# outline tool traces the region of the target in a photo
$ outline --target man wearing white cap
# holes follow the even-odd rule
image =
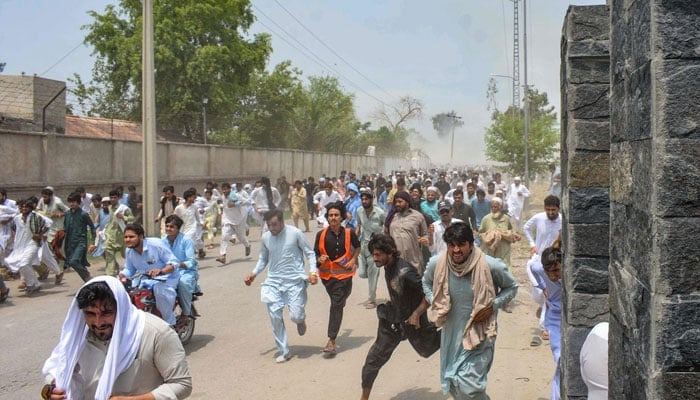
[[[112,276],[100,276],[89,281],[81,287],[71,305],[62,328],[60,340],[43,367],[47,385],[42,390],[42,398],[47,399],[88,399],[105,400],[119,396],[143,396],[137,398],[166,399],[183,399],[191,395],[192,381],[185,357],[185,352],[175,332],[164,322],[153,314],[145,313],[133,306],[121,282]]]
[[[530,193],[527,187],[521,183],[521,177],[515,177],[508,191],[508,196],[506,201],[508,206],[508,209],[513,220],[514,230],[515,232],[519,232],[522,227],[522,212],[524,205],[525,199],[529,197]]]

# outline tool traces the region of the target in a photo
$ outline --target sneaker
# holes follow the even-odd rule
[[[227,263],[226,262],[226,256],[219,256],[221,257],[217,257],[216,260],[217,261],[223,264]]]
[[[55,285],[59,285],[62,281],[64,276],[64,273],[60,273],[55,276]]]
[[[245,247],[245,256],[250,256],[251,251],[251,247],[250,246],[246,246],[248,247]]]
[[[283,354],[277,357],[276,359],[276,363],[283,363],[287,361],[292,357],[287,353],[288,354]]]
[[[303,322],[297,323],[297,331],[300,336],[302,336],[306,333],[307,327],[305,321],[301,321]]]
[[[365,308],[368,309],[372,309],[376,308],[376,302],[372,301],[367,301],[369,302],[365,303]]]

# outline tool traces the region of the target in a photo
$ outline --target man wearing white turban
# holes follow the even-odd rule
[[[190,395],[192,386],[190,373],[185,358],[185,352],[176,333],[160,318],[140,310],[131,304],[128,294],[119,280],[110,276],[102,276],[91,279],[81,287],[71,305],[63,325],[59,342],[41,370],[45,375],[47,384],[42,391],[43,399],[63,399],[78,400],[87,399],[106,400],[113,396],[139,395],[151,399],[183,399]]]

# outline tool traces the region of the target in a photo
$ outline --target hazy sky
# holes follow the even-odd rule
[[[450,152],[449,141],[437,140],[430,118],[435,114],[455,110],[466,124],[455,132],[455,158],[469,165],[484,161],[483,134],[490,121],[487,109],[486,90],[490,74],[512,75],[513,4],[511,0],[439,0],[431,2],[416,0],[277,0],[253,0],[253,11],[258,19],[252,32],[266,31],[272,34],[273,51],[269,67],[288,59],[306,75],[337,75],[345,90],[354,93],[358,119],[371,122],[371,114],[383,103],[392,104],[405,94],[420,99],[425,106],[423,118],[410,124],[431,142],[428,151],[434,161],[448,161]],[[81,44],[85,33],[79,28],[90,21],[87,10],[103,11],[106,4],[118,1],[98,0],[0,0],[0,61],[7,63],[4,74],[36,74],[53,79],[64,80],[76,72],[86,80],[90,79],[93,61],[90,48]],[[605,4],[605,0],[527,0],[528,84],[548,93],[550,102],[559,111],[560,42],[563,19],[569,5]],[[499,90],[498,107],[504,110],[510,103],[512,81],[508,78],[496,78]],[[521,82],[524,76],[521,66]]]

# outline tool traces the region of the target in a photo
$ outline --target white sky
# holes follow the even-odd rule
[[[377,99],[390,104],[406,94],[419,99],[425,104],[423,119],[409,124],[431,142],[427,150],[433,161],[448,161],[450,152],[449,142],[437,140],[430,118],[436,114],[453,110],[466,122],[455,134],[455,160],[465,164],[484,163],[483,134],[490,121],[487,109],[486,90],[490,74],[512,75],[513,0],[439,0],[431,2],[416,0],[278,0],[253,0],[253,11],[258,19],[252,32],[266,31],[272,34],[273,53],[270,60],[270,67],[288,59],[307,76],[328,74],[338,76],[345,90],[354,93],[358,119],[370,122],[372,113],[380,104]],[[7,63],[4,74],[36,74],[53,79],[64,80],[77,72],[86,81],[90,79],[93,61],[90,48],[81,44],[85,33],[79,28],[90,21],[87,10],[103,11],[106,4],[118,2],[104,0],[0,0],[0,61]],[[561,28],[568,5],[606,4],[604,0],[527,0],[528,32],[528,83],[547,93],[558,114],[560,105],[559,82]],[[499,90],[498,105],[502,110],[511,103],[511,79],[497,78]],[[322,40],[333,52],[317,40],[309,31]],[[525,75],[521,66],[521,84]],[[307,54],[314,53],[322,62]]]

